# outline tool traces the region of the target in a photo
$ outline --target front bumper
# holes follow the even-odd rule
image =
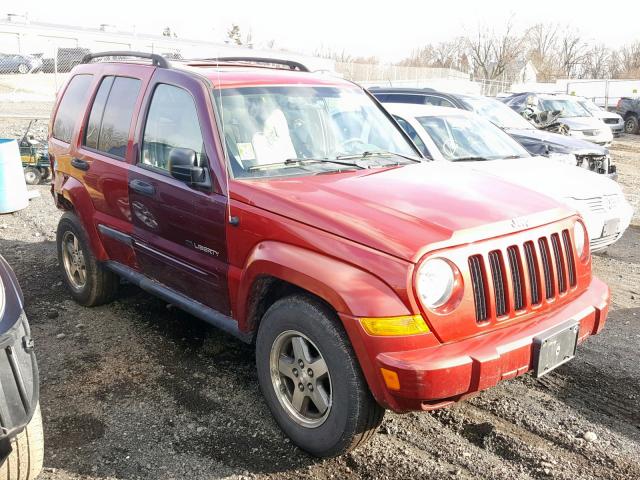
[[[0,410],[0,441],[13,437],[22,431],[31,419],[39,400],[39,374],[28,321],[23,311],[14,325],[0,337]]]
[[[583,217],[590,241],[590,249],[594,252],[604,249],[614,243],[624,234],[630,223],[633,213],[633,209],[629,203],[625,201],[617,207],[610,211],[597,213],[583,208],[578,209],[579,213]],[[617,231],[611,232],[606,231],[605,227],[609,221],[619,222]]]
[[[495,385],[500,381],[516,377],[532,370],[534,361],[534,337],[570,320],[578,320],[580,325],[578,342],[582,343],[588,336],[599,333],[605,324],[609,303],[609,290],[606,284],[594,277],[588,289],[569,303],[552,312],[522,323],[515,323],[504,328],[456,342],[421,349],[379,353],[376,357],[378,371],[381,367],[397,373],[401,389],[394,391],[386,390],[384,406],[396,411],[423,410],[438,408]]]
[[[606,147],[610,146],[613,139],[613,134],[610,128],[603,128],[595,135],[585,135],[583,131],[577,130],[570,130],[570,136],[594,143],[602,146]]]

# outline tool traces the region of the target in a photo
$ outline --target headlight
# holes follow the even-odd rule
[[[587,233],[585,228],[582,222],[578,221],[574,225],[573,233],[576,252],[583,261],[587,258],[589,251]]]
[[[416,282],[417,291],[422,302],[425,307],[432,309],[442,306],[450,299],[453,292],[455,281],[455,274],[453,268],[446,260],[438,258],[435,258],[424,261],[420,266],[417,273]]]
[[[549,158],[557,161],[564,164],[573,166],[577,166],[577,160],[575,155],[570,153],[566,153],[550,152],[549,154]]]

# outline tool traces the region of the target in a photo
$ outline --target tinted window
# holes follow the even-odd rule
[[[436,96],[425,96],[425,104],[446,107],[455,108],[454,104],[448,100],[442,97]]]
[[[115,77],[111,76],[103,79],[96,95],[94,101],[87,125],[84,144],[85,145],[90,148],[97,149],[102,118],[108,95]]]
[[[145,128],[142,151],[142,163],[168,171],[168,156],[171,148],[187,148],[195,151],[200,165],[206,165],[204,146],[196,109],[195,103],[191,95],[183,89],[169,85],[161,84],[155,89],[149,111]]]
[[[102,120],[97,143],[97,149],[108,154],[123,158],[125,157],[130,127],[134,108],[140,88],[141,80],[123,77],[115,77],[108,96],[102,117]]]
[[[386,101],[395,103],[424,104],[423,96],[419,95],[403,94],[392,94],[387,97]]]
[[[85,102],[88,95],[89,87],[92,80],[92,75],[76,75],[70,82],[60,103],[53,126],[53,137],[65,142],[70,143],[78,118],[81,116],[85,106]]]

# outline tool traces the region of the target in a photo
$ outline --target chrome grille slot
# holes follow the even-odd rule
[[[539,238],[538,243],[540,254],[540,258],[543,266],[543,270],[545,283],[545,287],[546,299],[552,299],[555,295],[555,290],[554,277],[552,269],[549,247],[546,238]]]
[[[563,230],[562,235],[563,239],[564,247],[568,270],[569,278],[569,282],[570,286],[574,287],[577,283],[575,266],[574,259],[574,255],[571,241],[568,230]]]
[[[558,281],[558,285],[560,293],[563,293],[567,291],[567,286],[566,275],[564,267],[564,261],[561,248],[558,234],[551,234],[551,240],[553,251],[554,258],[556,266],[556,270]]]
[[[513,298],[515,310],[521,310],[525,307],[524,300],[524,292],[522,276],[522,269],[519,251],[516,246],[512,246],[507,249],[508,260],[510,268],[513,287]]]
[[[494,250],[489,253],[489,259],[495,298],[495,305],[496,317],[504,316],[507,312],[507,295],[504,274],[502,255],[500,251]]]
[[[488,314],[486,299],[485,274],[483,258],[479,255],[475,255],[470,257],[469,258],[469,264],[473,291],[476,316],[476,321],[481,322],[487,320]]]
[[[529,241],[524,244],[525,257],[527,265],[530,287],[530,296],[532,305],[537,305],[541,302],[539,286],[540,279],[536,264],[536,256],[533,242]]]

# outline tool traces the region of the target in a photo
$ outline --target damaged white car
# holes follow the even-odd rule
[[[533,157],[519,144],[495,125],[471,112],[452,108],[394,103],[385,103],[385,107],[394,117],[426,157],[439,161],[459,162],[467,167],[489,173],[511,182],[547,195],[568,204],[582,215],[587,227],[592,251],[603,250],[620,238],[629,225],[634,211],[616,182],[601,175],[597,175],[576,166],[567,165],[545,157]]]

